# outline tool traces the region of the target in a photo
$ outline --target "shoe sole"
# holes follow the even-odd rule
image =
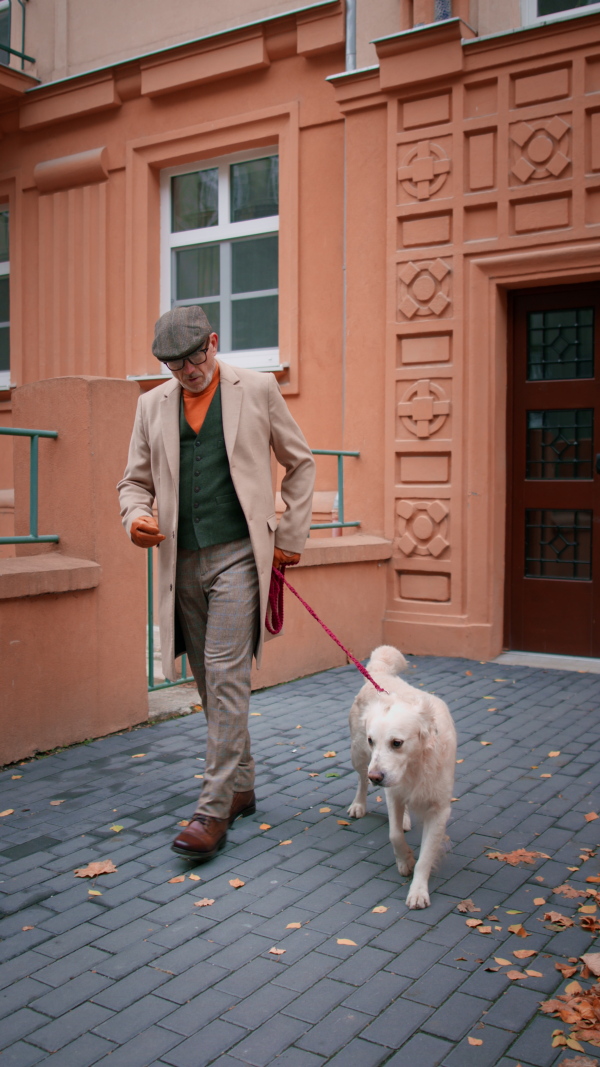
[[[217,854],[225,845],[227,839],[225,834],[217,845],[215,849],[210,852],[197,852],[195,853],[185,849],[176,847],[174,843],[171,846],[171,850],[183,857],[194,861],[197,863],[201,863],[206,862],[214,858]]]
[[[253,803],[248,806],[240,811],[234,816],[230,818],[229,823],[230,828],[238,818],[244,818],[256,813],[256,803]]]

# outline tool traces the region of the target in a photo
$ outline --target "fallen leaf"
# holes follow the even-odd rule
[[[483,699],[490,700],[494,699],[494,697],[492,696],[484,696]]]
[[[586,822],[590,822],[593,821],[599,817],[597,813],[593,812],[589,812],[591,813],[587,813],[584,817]]]
[[[323,756],[325,758],[330,758],[335,757],[337,753],[333,750],[324,753]]]
[[[480,1046],[483,1044],[483,1040],[481,1039],[474,1038],[470,1036],[468,1038],[468,1043],[472,1046]]]
[[[201,877],[194,873],[190,873],[189,876],[190,880],[197,881],[203,880],[201,878]]]
[[[142,758],[147,754],[143,753],[137,753],[139,754],[135,754],[130,758]]]
[[[541,858],[550,859],[550,857],[545,853],[523,849],[517,849],[509,853],[491,852],[486,854],[488,858],[498,860],[509,864],[515,866],[522,862],[527,863],[534,863],[536,858]]]
[[[302,727],[302,725],[298,725],[294,728],[299,729],[303,728]]]
[[[333,778],[333,777],[337,778],[341,776],[336,772],[330,772],[325,775],[325,776],[329,778]]]
[[[514,915],[519,914],[523,914],[523,912],[519,910],[513,909],[507,909],[505,914]]]
[[[54,800],[50,801],[50,805],[53,806],[58,806],[65,802],[65,800],[63,799],[56,799],[58,800]]]
[[[542,778],[550,778],[553,776],[550,774],[544,773],[539,776]]]
[[[567,979],[573,976],[577,972],[577,967],[572,965],[556,962],[554,968],[560,971],[564,979]]]
[[[24,776],[20,775],[12,775],[11,778],[13,780],[21,779]]]
[[[535,880],[536,880],[539,882],[544,882],[545,880],[543,876],[535,876]],[[573,870],[577,870],[577,868],[572,868]]]
[[[569,927],[574,925],[574,921],[570,918],[561,914],[561,913],[554,911],[544,912],[543,920],[565,927]]]
[[[457,765],[458,764],[462,764],[460,763],[464,762],[464,758],[456,760]]]
[[[27,925],[22,927],[22,931],[24,932],[33,930],[35,927],[31,925]]]
[[[352,940],[348,939],[342,939],[337,939],[337,944],[342,945],[353,946],[357,947],[356,943]]]
[[[567,884],[563,884],[551,890],[553,893],[562,895],[568,898],[584,898],[588,895],[586,891],[578,890]]]
[[[88,895],[91,896],[101,896],[102,894],[100,891],[91,889],[89,890],[88,891]]]
[[[571,996],[578,994],[582,992],[582,987],[578,981],[575,981],[568,983],[564,990],[565,994],[569,994]]]
[[[595,976],[600,976],[600,953],[587,953],[580,957],[584,963]]]
[[[337,820],[338,825],[345,826],[346,826],[350,825],[348,821],[344,820]]]
[[[379,914],[379,913],[386,913],[388,909],[386,906],[380,905],[373,908],[371,912]]]
[[[489,713],[494,712],[498,710],[496,707],[489,707],[488,710]]]
[[[194,903],[194,907],[205,907],[214,904],[214,899],[208,898],[204,898]]]
[[[488,741],[481,741],[480,744],[484,746],[487,746],[492,744],[492,742]]]
[[[494,957],[495,962],[502,966],[511,966],[511,961],[508,960],[501,957]]]
[[[489,972],[498,972],[500,968],[499,967],[494,967],[490,966],[485,968],[485,970]]]
[[[489,934],[493,931],[492,930],[491,926],[485,926],[481,925],[483,926],[479,926],[477,932],[478,932],[482,934]]]
[[[180,826],[188,826],[190,822],[190,820],[184,820],[186,819],[182,820],[177,824]]]
[[[284,846],[289,845],[292,843],[292,839],[287,839],[278,843],[280,844],[278,845]]]
[[[466,672],[465,670],[465,675],[468,676],[472,676],[473,672],[469,670],[467,670]]]
[[[319,810],[320,813],[329,813],[331,810],[331,808],[327,807],[321,807]]]
[[[309,772],[309,777],[313,778],[319,776],[319,772]]]
[[[457,802],[459,798],[455,797],[452,797],[451,800],[451,802]]]
[[[281,955],[285,953],[287,951],[284,949],[279,948],[275,947],[273,947],[269,949],[269,953],[272,954],[277,955]]]
[[[471,928],[475,928],[483,924],[481,919],[467,919],[465,921],[467,926]]]
[[[457,906],[457,910],[462,913],[470,913],[479,912],[482,910],[480,908],[476,907],[472,899],[470,897],[459,902]]]
[[[267,830],[271,828],[272,828],[270,824],[265,823],[261,823],[259,829],[262,830]]]
[[[520,980],[525,978],[525,974],[521,972],[515,970],[511,970],[506,972],[506,976],[511,980]]]
[[[600,873],[599,875],[591,876],[586,877],[586,883],[600,883]]]
[[[522,949],[520,950],[514,950],[512,954],[517,958],[522,959],[531,957],[537,955],[537,950],[528,950]]]
[[[578,910],[579,913],[590,914],[596,914],[597,908],[595,904],[592,905],[581,905]]]
[[[598,1060],[594,1058],[585,1055],[583,1056],[577,1056],[561,1061],[559,1067],[598,1067]]]
[[[533,970],[529,970],[529,969],[525,971],[526,975],[530,976],[531,977],[539,977],[541,978],[545,976],[540,972]]]
[[[377,796],[376,798],[376,802],[378,803],[382,803],[383,802],[383,798],[381,796]]]
[[[194,775],[194,778],[197,779],[203,779],[204,777],[204,775],[202,774],[201,774]]]
[[[229,884],[234,888],[240,888],[244,886],[245,884],[246,883],[238,878],[234,878],[234,879],[229,880]]]
[[[553,758],[557,757],[561,754],[559,749],[558,751],[552,751],[548,753],[548,757]]]
[[[124,828],[122,825],[116,824],[110,827],[110,829],[116,833],[117,833],[121,832]]]
[[[567,869],[568,870],[572,872],[575,872],[581,869],[575,866],[568,866]]]
[[[89,863],[87,867],[79,868],[74,871],[75,877],[88,877],[92,878],[103,874],[116,873],[117,869],[111,860],[107,860],[97,861]]]
[[[7,809],[1,812],[0,813],[0,817],[4,817],[14,813],[14,809]]]
[[[185,875],[182,875],[174,877],[172,879],[168,880],[168,884],[181,883],[185,881]]]
[[[293,922],[288,924],[287,923],[286,929],[297,929],[301,928],[302,924],[297,922]]]
[[[546,904],[546,902],[545,898],[537,897],[533,899],[533,903],[537,906],[541,906]]]
[[[522,924],[516,924],[508,927],[509,932],[513,933],[517,936],[524,938],[532,935],[526,932]]]

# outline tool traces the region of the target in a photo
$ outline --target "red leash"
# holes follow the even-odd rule
[[[333,641],[337,644],[365,678],[373,685],[376,690],[383,693],[388,692],[377,684],[367,670],[341,642],[337,637],[325,624],[316,613],[287,580],[284,575],[285,563],[279,571],[273,566],[265,624],[269,633],[273,635],[279,634],[282,628],[284,619],[284,585],[292,592],[308,612],[319,624]]]

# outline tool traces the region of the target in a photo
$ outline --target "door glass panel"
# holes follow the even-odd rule
[[[175,282],[176,302],[194,300],[201,302],[203,298],[220,295],[220,248],[219,244],[215,244],[180,250],[175,252]]]
[[[278,155],[231,165],[231,222],[236,222],[278,215],[279,211],[278,198]]]
[[[559,13],[575,9],[583,8],[597,2],[597,0],[538,0],[537,7],[538,16],[540,17]]]
[[[594,354],[593,350],[594,316],[593,308],[577,308],[572,309],[532,312],[528,313],[528,364],[527,377],[529,381],[590,378],[594,376]]]
[[[9,318],[9,279],[8,276],[0,278],[0,371],[5,371],[9,370],[10,362],[9,356],[10,352],[10,346],[9,341],[10,337]]]
[[[551,579],[590,580],[592,576],[591,562],[592,540],[592,510],[527,509],[525,513],[525,576]]]
[[[9,260],[9,213],[5,210],[0,210],[0,262],[7,261]]]
[[[594,409],[574,409],[570,410],[544,410],[527,412],[527,454],[526,477],[530,479],[591,479],[593,475],[593,425]]]
[[[218,167],[201,171],[172,177],[172,233],[218,225]]]

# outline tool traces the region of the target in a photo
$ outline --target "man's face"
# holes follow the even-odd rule
[[[202,393],[211,383],[216,367],[216,356],[218,345],[218,337],[217,333],[210,333],[208,341],[208,347],[206,353],[206,360],[202,363],[195,366],[187,358],[182,369],[171,372],[188,392],[198,394]]]

